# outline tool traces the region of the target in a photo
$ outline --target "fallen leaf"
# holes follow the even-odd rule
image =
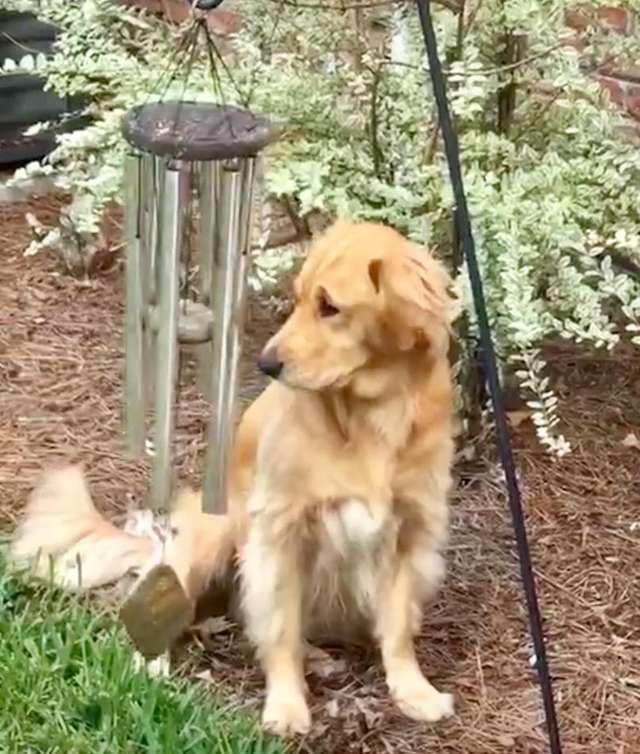
[[[201,636],[208,637],[229,631],[231,627],[231,623],[223,616],[218,617],[211,617],[206,619],[193,627],[193,630]]]
[[[335,659],[328,653],[323,650],[316,647],[308,647],[306,659],[308,671],[312,674],[322,678],[327,678],[335,674],[346,671],[346,662],[342,659]]]
[[[364,722],[367,730],[372,730],[377,724],[381,717],[380,711],[376,709],[372,703],[355,697],[354,702],[356,707],[364,719]]]
[[[31,296],[35,297],[38,301],[42,302],[47,300],[49,296],[47,292],[40,291],[36,288],[30,288],[29,292]]]
[[[631,432],[622,440],[622,445],[628,448],[634,448],[640,450],[640,440],[635,433]]]
[[[308,736],[309,740],[316,740],[322,737],[326,734],[329,729],[329,725],[325,723],[319,722],[314,722],[313,726]]]
[[[464,461],[468,462],[473,460],[476,456],[476,449],[474,445],[469,444],[459,450],[457,454],[457,460]]]
[[[325,710],[329,717],[333,718],[337,718],[339,715],[339,707],[338,700],[334,698],[329,701],[325,706]]]
[[[509,422],[513,428],[517,428],[524,422],[531,418],[532,412],[527,409],[520,409],[507,412],[507,417]]]

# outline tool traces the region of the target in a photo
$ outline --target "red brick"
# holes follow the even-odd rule
[[[571,28],[579,32],[585,31],[590,26],[593,9],[583,5],[579,5],[565,12],[565,24]]]
[[[617,79],[601,76],[595,76],[602,89],[607,92],[611,101],[617,105],[624,106],[626,101],[626,84]]]
[[[572,48],[580,52],[585,48],[587,42],[582,35],[578,33],[574,33],[563,37],[561,41],[562,46]]]
[[[608,28],[621,34],[627,34],[631,33],[633,26],[633,20],[632,13],[627,9],[617,6],[602,6],[597,8],[596,13],[597,19],[604,28]]]
[[[624,81],[636,83],[636,82],[640,83],[640,65],[631,65],[620,67],[614,63],[599,67],[599,73],[604,76],[623,80]]]
[[[186,0],[120,0],[123,4],[145,9],[152,13],[164,16],[169,22],[180,24],[189,18],[192,12],[191,3]],[[211,32],[220,36],[227,36],[237,32],[241,25],[241,19],[238,13],[222,8],[216,8],[206,13],[207,25]]]
[[[632,117],[639,121],[640,121],[640,83],[628,83],[626,86],[626,92],[625,107]]]
[[[162,15],[169,21],[173,23],[182,23],[190,14],[190,9],[189,4],[180,0],[120,0],[123,4],[143,9],[155,14]]]
[[[210,11],[207,15],[207,23],[209,30],[220,36],[227,36],[238,32],[241,26],[241,18],[238,13],[220,8]]]
[[[630,119],[617,128],[619,133],[626,139],[631,141],[636,144],[640,145],[640,123],[637,123]]]
[[[591,26],[596,25],[602,28],[610,29],[621,34],[630,34],[633,28],[633,16],[630,11],[620,6],[610,5],[595,7],[588,4],[580,4],[565,13],[565,23],[570,27],[579,32],[583,32]]]
[[[562,93],[562,89],[550,82],[546,81],[539,81],[529,86],[528,91],[536,100],[543,102],[547,102],[551,100],[556,100]],[[577,90],[572,92],[571,96],[581,100],[587,101],[591,104],[597,104],[595,98],[589,94]]]

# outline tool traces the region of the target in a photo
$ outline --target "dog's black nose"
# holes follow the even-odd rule
[[[279,359],[274,351],[268,351],[261,354],[258,360],[258,369],[266,375],[275,379],[277,379],[281,372],[283,367],[283,362]]]

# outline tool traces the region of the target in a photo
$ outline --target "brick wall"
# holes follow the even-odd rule
[[[120,0],[123,4],[143,8],[153,13],[164,15],[171,23],[183,23],[191,13],[191,3],[187,0]],[[214,34],[223,37],[238,31],[240,23],[239,15],[233,11],[233,0],[226,0],[224,7],[217,8],[208,12],[206,17],[209,28]]]
[[[610,97],[611,101],[622,108],[627,117],[623,130],[626,134],[640,141],[640,48],[636,65],[618,66],[615,61],[608,61],[601,64],[593,75]],[[592,6],[586,3],[577,6],[566,13],[565,20],[568,27],[575,33],[567,42],[578,49],[582,48],[584,35],[590,27],[595,26],[622,35],[631,35],[637,32],[640,17],[629,9],[614,5]],[[169,20],[176,23],[182,23],[191,12],[189,0],[119,0],[125,4],[142,7],[152,12],[164,15]],[[238,31],[241,23],[240,15],[234,11],[234,0],[225,0],[224,6],[210,11],[207,15],[207,20],[210,30],[221,38]]]
[[[615,60],[603,62],[596,70],[593,75],[610,99],[624,111],[627,120],[622,129],[628,136],[640,140],[640,46],[636,64],[620,65]],[[616,5],[607,5],[595,7],[584,4],[567,12],[565,19],[567,24],[575,33],[572,44],[580,49],[582,37],[590,26],[595,26],[624,36],[636,34],[640,20],[636,14],[630,10]]]

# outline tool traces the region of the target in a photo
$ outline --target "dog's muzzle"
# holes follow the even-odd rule
[[[275,351],[264,351],[260,356],[257,363],[259,369],[266,375],[275,379],[277,379],[282,371],[283,363],[278,357]]]

